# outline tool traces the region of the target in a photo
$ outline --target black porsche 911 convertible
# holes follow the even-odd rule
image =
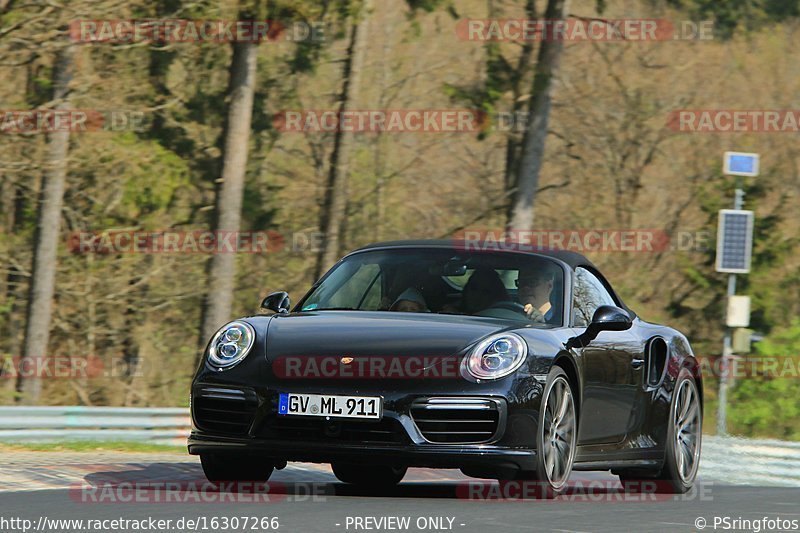
[[[564,490],[572,470],[611,470],[625,483],[654,478],[662,491],[682,493],[692,488],[700,457],[703,391],[697,363],[687,339],[675,329],[645,322],[628,309],[597,269],[581,255],[567,251],[471,250],[468,243],[456,241],[400,241],[367,246],[344,257],[291,309],[287,292],[270,293],[261,304],[267,314],[240,318],[222,327],[210,341],[191,387],[192,428],[188,452],[198,455],[209,480],[264,480],[291,461],[328,463],[342,482],[376,486],[398,484],[408,467],[459,468],[465,475],[482,478],[536,480],[552,495]]]

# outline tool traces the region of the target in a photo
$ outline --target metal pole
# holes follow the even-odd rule
[[[726,323],[722,356],[722,363],[720,367],[719,398],[719,402],[717,424],[717,431],[718,435],[727,435],[726,411],[728,382],[730,369],[733,356],[732,343],[732,328],[727,327]],[[737,187],[735,192],[734,209],[739,210],[743,209],[744,197],[744,192],[741,187],[741,178],[737,178]],[[736,274],[729,274],[727,290],[727,302],[736,292]]]

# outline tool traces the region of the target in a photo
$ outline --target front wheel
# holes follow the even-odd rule
[[[202,468],[207,479],[212,482],[235,481],[256,481],[263,482],[268,480],[274,469],[273,463],[266,461],[262,458],[245,455],[221,454],[200,454]]]
[[[398,484],[403,478],[407,471],[407,467],[395,467],[387,465],[371,465],[337,462],[331,464],[334,475],[342,482],[358,485],[373,487],[391,487]]]
[[[537,495],[543,498],[552,498],[565,491],[572,469],[576,448],[577,426],[577,414],[572,387],[564,370],[559,367],[553,367],[548,375],[543,394],[536,437],[537,453],[536,470],[521,472],[516,478],[531,480],[537,484]]]

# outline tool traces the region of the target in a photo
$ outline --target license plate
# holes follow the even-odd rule
[[[380,419],[382,415],[382,397],[373,397],[284,393],[280,393],[279,399],[278,415],[324,416],[329,417],[371,419]]]

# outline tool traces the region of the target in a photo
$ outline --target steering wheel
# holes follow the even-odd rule
[[[480,312],[482,312],[487,310],[496,309],[506,310],[518,313],[526,317],[528,316],[523,305],[516,302],[510,301],[498,301],[493,304],[485,309]]]

